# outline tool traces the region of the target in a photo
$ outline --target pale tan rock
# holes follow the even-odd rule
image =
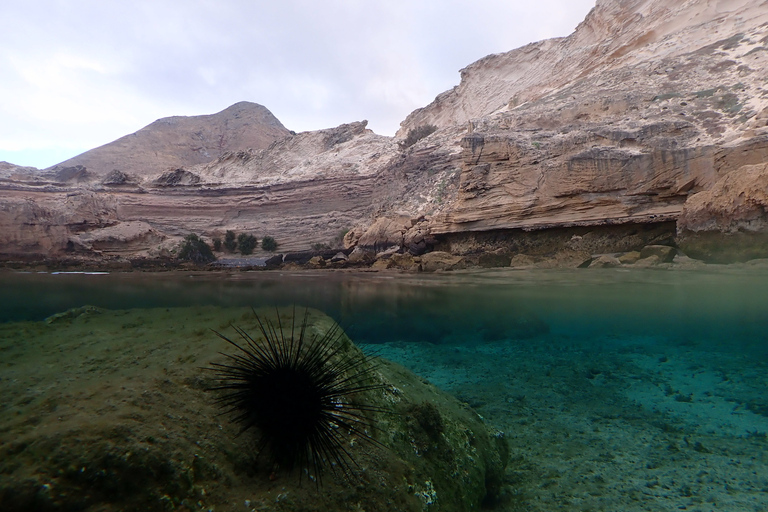
[[[589,268],[613,268],[621,266],[621,262],[615,256],[611,255],[603,254],[605,255],[600,255],[593,259],[591,263],[589,264]]]
[[[72,236],[69,240],[82,250],[95,251],[103,254],[114,255],[121,255],[128,254],[136,256],[148,256],[153,250],[160,252],[161,245],[167,237],[159,233],[148,224],[140,221],[129,221],[102,228],[91,230],[81,234]]]
[[[391,217],[379,217],[358,240],[357,244],[360,247],[374,250],[379,252],[394,248],[398,250],[403,247],[403,238],[405,233],[413,224],[411,218],[407,216],[395,216]]]
[[[716,231],[730,233],[738,231],[766,231],[768,227],[768,162],[741,167],[727,174],[720,179],[708,190],[690,196],[686,202],[678,223],[679,232],[693,232]]]
[[[536,262],[534,258],[528,255],[524,254],[516,254],[511,258],[509,266],[515,268],[532,268]]]
[[[653,254],[639,260],[633,264],[634,267],[641,268],[645,268],[658,266],[659,264],[664,263],[661,259],[659,255]]]
[[[441,94],[430,104],[411,113],[401,124],[397,137],[404,137],[409,129],[430,123],[441,128],[454,125],[469,126],[470,132],[476,120],[501,110],[511,110],[540,101],[558,90],[562,96],[574,96],[579,99],[557,112],[563,124],[580,116],[601,115],[602,111],[624,107],[591,100],[586,96],[580,96],[569,86],[590,76],[599,76],[599,80],[592,82],[597,90],[618,86],[619,90],[628,91],[642,83],[641,73],[663,77],[668,84],[685,76],[687,59],[690,53],[738,34],[745,34],[768,21],[768,12],[762,2],[749,0],[655,0],[641,1],[619,0],[598,0],[595,7],[570,36],[532,43],[505,53],[489,55],[460,70],[461,80],[459,85]],[[752,43],[741,51],[736,44],[723,51],[721,62],[761,46],[759,38],[750,38]],[[651,97],[676,92],[670,88],[648,91]],[[627,81],[623,86],[617,83],[618,78]],[[731,66],[735,75],[737,66]]]

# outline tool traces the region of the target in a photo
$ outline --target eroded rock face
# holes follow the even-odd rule
[[[678,222],[678,236],[682,249],[691,256],[716,263],[745,260],[764,257],[768,250],[768,164],[763,164],[744,166],[726,175],[716,182],[712,188],[691,196],[686,203]]]
[[[678,220],[690,195],[711,189],[723,177],[744,167],[768,160],[767,96],[762,87],[768,66],[768,11],[756,2],[598,1],[597,6],[571,36],[530,45],[505,54],[489,56],[462,70],[462,85],[438,97],[433,104],[414,112],[403,124],[400,133],[425,123],[445,127],[463,123],[468,129],[462,138],[463,164],[456,202],[431,220],[431,232],[444,238],[471,231],[653,223]]]

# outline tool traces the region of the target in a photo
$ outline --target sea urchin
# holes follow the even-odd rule
[[[213,390],[222,391],[217,401],[228,412],[235,413],[234,421],[241,424],[241,432],[254,428],[258,436],[257,454],[266,453],[273,470],[312,469],[318,480],[323,469],[340,470],[347,478],[352,474],[352,464],[357,465],[347,448],[351,436],[377,444],[370,434],[373,427],[369,417],[381,408],[359,401],[366,392],[383,387],[372,379],[376,366],[371,359],[345,343],[343,333],[336,323],[321,336],[308,334],[309,310],[305,312],[297,333],[295,310],[289,325],[284,331],[278,311],[276,325],[268,319],[263,320],[254,312],[263,339],[257,341],[239,327],[233,327],[244,343],[239,344],[217,332],[218,336],[239,350],[235,355],[222,354],[230,360],[226,363],[211,363],[219,383]]]

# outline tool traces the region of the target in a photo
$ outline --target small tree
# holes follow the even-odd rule
[[[243,255],[248,255],[252,253],[257,244],[257,239],[253,235],[249,234],[241,233],[237,238],[238,244],[240,251]]]
[[[226,249],[230,252],[234,252],[237,246],[236,237],[235,232],[231,230],[227,230],[225,234],[225,239],[223,244]]]
[[[198,237],[195,233],[187,235],[181,245],[178,255],[178,259],[183,260],[191,261],[195,263],[202,264],[208,263],[213,261],[216,259],[207,243]]]
[[[278,248],[278,244],[273,237],[269,236],[264,236],[261,245],[263,250],[270,251],[274,251]]]
[[[220,238],[216,237],[217,238],[213,238],[213,248],[215,251],[219,251],[221,250],[222,242]]]

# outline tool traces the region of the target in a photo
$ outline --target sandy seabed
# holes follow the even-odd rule
[[[762,355],[708,350],[706,343],[648,338],[580,340],[541,338],[450,346],[421,343],[392,343],[374,348],[382,357],[398,362],[469,404],[481,415],[508,435],[512,457],[506,477],[514,495],[506,510],[549,511],[768,511],[768,359]]]

